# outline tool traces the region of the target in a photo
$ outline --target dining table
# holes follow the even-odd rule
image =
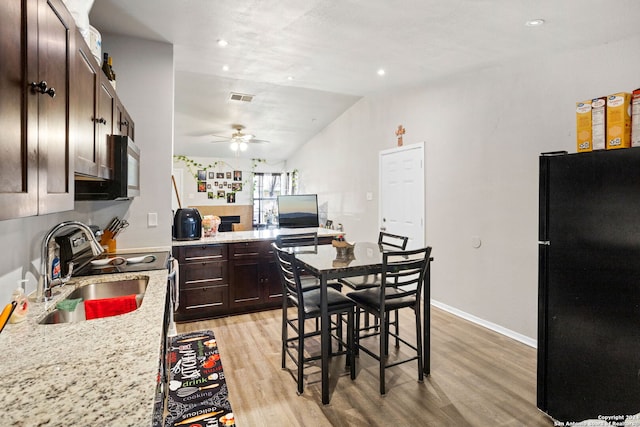
[[[327,285],[329,281],[342,278],[381,273],[383,264],[383,253],[392,249],[373,242],[356,242],[351,249],[339,248],[329,244],[319,245],[311,250],[308,246],[296,251],[296,257],[305,271],[317,277],[320,281],[321,291],[320,305],[321,313],[321,372],[322,404],[330,403],[329,386],[330,331],[331,327],[327,302]],[[423,302],[423,373],[429,375],[430,371],[430,267],[425,274],[422,294]]]

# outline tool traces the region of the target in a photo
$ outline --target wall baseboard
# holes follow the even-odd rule
[[[533,348],[537,348],[537,340],[518,333],[506,328],[465,312],[463,311],[432,299],[430,304],[459,317],[486,328],[506,336],[520,342]]]

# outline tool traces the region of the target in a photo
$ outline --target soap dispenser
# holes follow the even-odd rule
[[[9,320],[11,324],[18,323],[26,319],[27,311],[28,313],[28,300],[25,294],[25,288],[27,279],[19,281],[20,285],[12,294],[12,300],[16,301],[17,304],[15,309]]]

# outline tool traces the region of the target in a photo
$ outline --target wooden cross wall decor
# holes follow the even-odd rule
[[[403,144],[403,135],[405,134],[406,130],[402,125],[398,125],[398,127],[395,133],[397,137],[398,142],[397,143],[398,147],[401,147]]]

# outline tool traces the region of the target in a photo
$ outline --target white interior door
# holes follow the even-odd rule
[[[424,142],[382,151],[379,155],[380,181],[379,187],[380,213],[379,224],[382,231],[409,237],[408,249],[425,247],[425,195]]]

